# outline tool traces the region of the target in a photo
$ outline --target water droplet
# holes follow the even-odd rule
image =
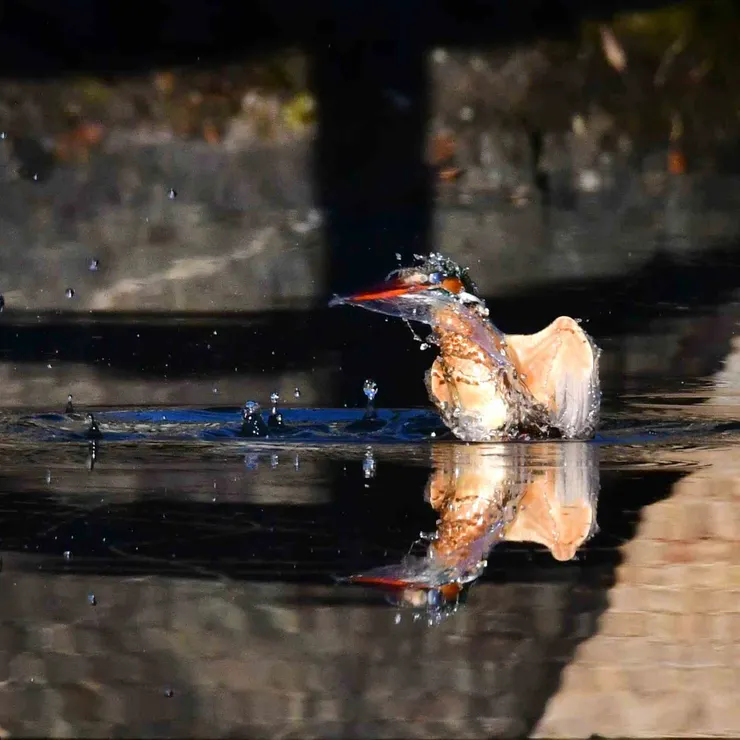
[[[171,688],[167,688],[166,690],[165,688],[165,695],[167,698],[171,698],[174,696],[174,692]]]
[[[279,401],[280,397],[278,392],[274,391],[273,391],[270,396],[270,400],[273,406],[277,405]]]
[[[365,379],[363,386],[363,392],[367,399],[372,402],[375,398],[378,391],[378,387],[375,381],[369,379]]]
[[[65,560],[70,560],[72,555],[71,552],[72,551],[67,550],[65,552],[64,550],[63,556]]]
[[[4,309],[5,305],[5,300],[3,295],[1,293],[0,295],[0,311],[1,313]]]
[[[248,470],[256,470],[258,466],[259,459],[259,455],[256,453],[249,453],[245,455],[244,462]]]
[[[396,260],[399,262],[403,261],[402,260],[402,256],[400,253],[396,252],[395,255]]]
[[[258,402],[250,400],[246,401],[242,411],[243,418],[246,418],[248,416],[252,416],[260,411],[260,406]]]
[[[46,481],[47,485],[51,483],[52,478],[51,471],[49,470],[47,470],[46,475]]]
[[[271,459],[271,468],[275,470],[278,466],[279,462],[279,456],[276,454],[272,454]]]
[[[243,421],[241,429],[241,436],[254,437],[266,437],[268,433],[268,428],[261,416],[259,403],[249,400],[245,404],[242,410],[242,415]]]
[[[97,441],[93,441],[89,443],[88,455],[86,461],[86,468],[91,472],[94,468],[96,463],[97,457]]]
[[[375,477],[376,471],[376,462],[374,458],[372,449],[368,448],[365,454],[365,457],[363,461],[363,471],[365,479],[370,479]]]
[[[98,271],[99,269],[100,264],[98,259],[94,258],[92,258],[89,263],[88,266],[89,271]]]
[[[70,299],[74,297],[75,293],[74,289],[70,288],[67,288],[65,292],[66,298]]]
[[[293,394],[294,396],[294,398],[299,399],[301,396],[301,392],[299,388],[297,387],[296,387]]]
[[[170,200],[174,200],[177,196],[177,192],[173,189],[175,188],[170,188],[168,192],[168,197]]]
[[[74,411],[73,402],[73,398],[72,394],[69,394],[67,399],[67,403],[65,409],[65,413],[73,413]]]
[[[401,613],[396,613],[394,620],[394,623],[397,625],[401,623],[401,619],[402,619]]]
[[[214,386],[212,389],[212,393],[214,394],[218,394],[219,393],[219,389],[218,388]]]
[[[89,593],[88,596],[88,602],[91,606],[95,606],[97,605],[97,601],[95,596],[94,593]]]
[[[428,349],[429,349],[430,345],[426,342],[421,342],[419,346],[420,346],[420,350],[424,351]]]
[[[86,418],[88,424],[88,428],[86,433],[87,439],[96,440],[102,438],[102,433],[96,420],[93,415],[89,413]]]
[[[285,427],[283,418],[282,414],[274,407],[268,419],[267,426],[269,431],[274,433],[278,432],[283,431]]]
[[[34,173],[32,176],[32,178],[34,181],[38,181],[39,178],[38,173]]]
[[[447,60],[448,56],[446,50],[441,48],[439,48],[434,50],[432,55],[433,61],[437,64],[443,64]]]
[[[4,132],[0,132],[0,139],[3,140],[7,139],[8,134],[6,133],[8,132],[2,131]]]

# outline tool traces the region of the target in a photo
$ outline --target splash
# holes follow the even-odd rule
[[[363,392],[368,401],[368,402],[372,403],[377,395],[378,389],[377,383],[370,379],[365,379],[363,386]]]
[[[262,418],[260,406],[255,400],[246,401],[242,410],[242,417],[241,436],[262,438],[268,436],[268,430],[267,426]]]
[[[278,409],[278,404],[280,400],[280,396],[277,391],[273,391],[270,396],[271,408],[270,414],[267,421],[267,427],[270,433],[274,434],[281,433],[285,430],[285,426],[282,412]]]

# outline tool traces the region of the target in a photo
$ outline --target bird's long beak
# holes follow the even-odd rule
[[[390,280],[380,283],[361,291],[339,299],[342,303],[358,303],[376,300],[389,300],[410,293],[422,291],[428,287],[421,284],[414,284],[399,278],[392,278]]]
[[[406,278],[395,277],[369,288],[350,295],[341,297],[337,296],[330,301],[330,306],[344,304],[356,304],[374,301],[388,301],[403,296],[441,288],[455,294],[461,292],[463,288],[462,282],[456,277],[445,278],[441,283],[434,284],[410,281]]]

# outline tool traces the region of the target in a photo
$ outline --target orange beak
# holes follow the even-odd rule
[[[390,576],[385,576],[368,574],[364,575],[352,576],[347,579],[350,583],[373,586],[392,591],[402,591],[406,589],[416,589],[420,591],[429,591],[434,590],[439,592],[446,601],[450,601],[456,598],[462,591],[462,586],[456,582],[448,583],[437,586],[433,586],[427,583],[414,581],[409,579],[397,578]]]
[[[451,293],[458,294],[463,290],[463,283],[456,277],[447,277],[439,283],[410,282],[401,278],[395,278],[347,297],[344,301],[352,303],[359,303],[368,301],[393,299],[407,294],[418,293],[428,290],[441,288]]]
[[[356,303],[374,300],[380,300],[398,297],[410,293],[425,289],[424,285],[419,283],[417,284],[407,282],[400,278],[395,278],[388,281],[376,285],[347,297],[346,301]]]

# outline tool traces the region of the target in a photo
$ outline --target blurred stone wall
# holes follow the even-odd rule
[[[0,285],[7,311],[233,311],[306,305],[325,292],[323,220],[313,194],[311,150],[317,120],[304,56],[286,53],[269,74],[257,63],[215,70],[161,71],[128,81],[68,80],[49,83],[0,83]],[[429,126],[429,164],[440,177],[434,223],[434,247],[471,267],[485,293],[511,292],[534,283],[627,273],[660,249],[679,254],[736,237],[740,154],[734,87],[738,69],[725,61],[733,46],[727,32],[735,21],[721,0],[702,5],[684,3],[678,10],[620,18],[610,27],[583,27],[570,39],[493,50],[429,52],[432,110]],[[404,102],[391,89],[388,95],[403,116]],[[396,266],[378,264],[378,275]],[[88,270],[96,258],[100,269]]]
[[[314,205],[309,164],[310,141],[278,145],[254,144],[241,151],[230,151],[204,143],[171,141],[155,145],[128,144],[124,150],[94,153],[89,163],[60,166],[45,182],[0,177],[0,284],[7,311],[247,311],[306,306],[324,294],[325,245],[321,226],[324,216]],[[637,269],[660,249],[679,255],[737,237],[738,180],[729,177],[671,176],[660,169],[636,171],[623,162],[603,166],[596,192],[583,192],[566,171],[555,191],[572,203],[545,208],[530,187],[515,203],[497,183],[502,163],[469,166],[460,182],[443,184],[434,218],[434,247],[471,268],[483,292],[496,295],[555,280],[578,280],[623,274]],[[0,141],[0,156],[5,147],[5,174],[14,171],[8,145]],[[527,181],[528,169],[517,168],[517,178]],[[396,265],[378,265],[379,276]],[[623,169],[618,179],[610,172],[618,166]]]
[[[301,304],[321,290],[323,256],[318,237],[319,216],[312,210],[307,164],[307,142],[231,151],[201,142],[170,141],[155,145],[141,145],[129,138],[125,144],[109,142],[110,151],[94,153],[89,162],[59,167],[43,183],[8,177],[0,180],[0,281],[8,310],[193,311],[255,310]],[[10,148],[6,143],[6,173],[12,172]]]
[[[67,402],[68,395],[72,395],[75,404],[81,409],[97,406],[220,406],[229,405],[240,406],[250,398],[266,406],[271,393],[277,392],[291,405],[313,405],[326,402],[326,398],[318,391],[327,384],[327,369],[319,368],[309,372],[249,373],[200,373],[184,378],[142,378],[130,373],[113,371],[108,368],[81,363],[56,363],[36,362],[16,363],[0,362],[0,384],[3,388],[2,408],[22,407],[63,410]],[[294,388],[300,389],[300,399],[293,398]]]
[[[4,734],[91,737],[344,737],[510,737],[526,735],[577,643],[588,634],[598,613],[598,594],[574,594],[571,584],[483,586],[475,589],[476,613],[463,611],[434,629],[408,619],[395,625],[393,610],[370,605],[321,603],[332,595],[325,587],[295,589],[282,585],[150,577],[125,579],[94,576],[47,577],[16,571],[12,555],[7,557],[2,585],[6,606],[0,633],[0,728]],[[89,605],[88,594],[93,593],[98,605]]]
[[[580,737],[601,736],[658,737],[735,736],[740,729],[740,709],[735,697],[740,678],[740,527],[738,499],[740,492],[737,462],[732,448],[721,450],[707,448],[689,452],[681,457],[704,468],[676,483],[671,497],[644,509],[637,536],[622,548],[624,560],[617,570],[616,584],[609,593],[609,608],[600,619],[597,635],[580,646],[571,665],[565,669],[560,690],[551,700],[535,732],[536,737]]]

